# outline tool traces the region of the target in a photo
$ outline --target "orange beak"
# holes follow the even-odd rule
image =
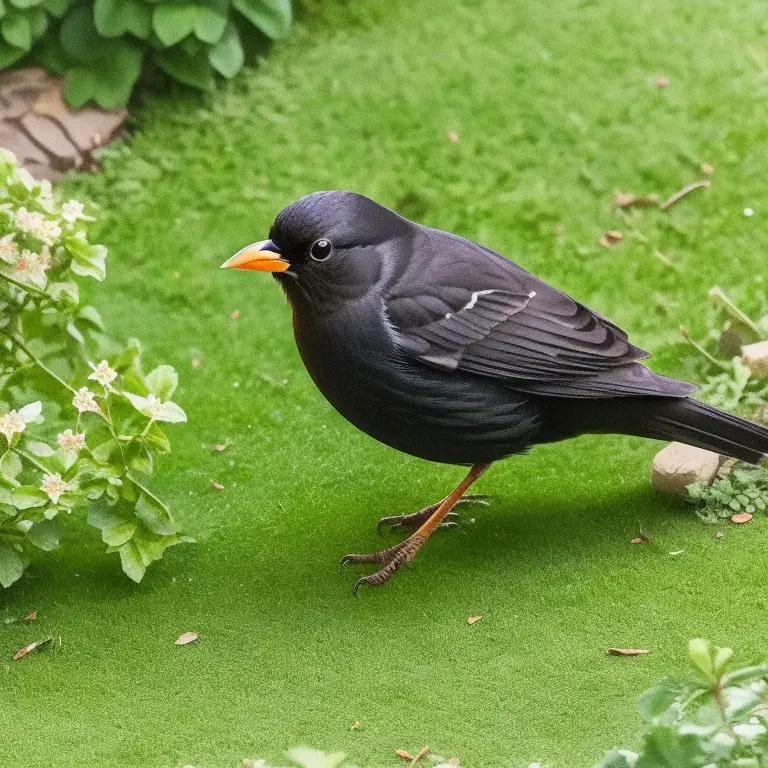
[[[288,261],[281,258],[281,253],[278,247],[270,240],[265,240],[248,245],[222,264],[221,268],[232,268],[246,270],[277,272],[286,271],[290,265]]]

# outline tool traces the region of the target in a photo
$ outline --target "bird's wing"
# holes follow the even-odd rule
[[[437,233],[429,239],[432,246],[437,241],[447,245],[415,270],[410,265],[391,283],[384,305],[404,350],[420,362],[447,371],[457,369],[500,379],[522,391],[571,397],[607,397],[636,394],[683,396],[692,392],[692,387],[657,376],[637,362],[649,354],[631,344],[622,329],[494,252],[459,238]]]

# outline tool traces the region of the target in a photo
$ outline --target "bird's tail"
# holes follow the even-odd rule
[[[645,436],[677,441],[742,460],[754,464],[761,464],[768,455],[768,429],[742,418],[722,411],[698,401],[686,398],[658,402],[647,414]]]

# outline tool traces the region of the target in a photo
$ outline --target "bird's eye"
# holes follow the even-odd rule
[[[310,256],[316,261],[323,261],[330,256],[332,249],[332,243],[327,239],[323,238],[316,241],[310,248]]]

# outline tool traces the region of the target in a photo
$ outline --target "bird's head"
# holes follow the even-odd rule
[[[361,195],[344,191],[329,191],[309,194],[286,208],[278,215],[269,232],[269,238],[247,246],[225,262],[221,267],[271,272],[286,291],[292,303],[303,299],[316,306],[332,308],[337,302],[361,296],[379,282],[385,272],[385,261],[391,251],[389,244],[395,239],[406,234],[413,225],[390,210]]]

